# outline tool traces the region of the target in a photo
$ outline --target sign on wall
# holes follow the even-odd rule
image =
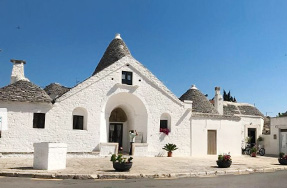
[[[7,114],[7,109],[5,108],[0,108],[0,131],[6,130],[8,129]]]

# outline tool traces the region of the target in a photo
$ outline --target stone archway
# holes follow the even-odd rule
[[[108,100],[104,108],[104,112],[102,117],[104,116],[104,123],[101,124],[101,142],[106,143],[104,142],[109,142],[110,134],[109,136],[110,130],[110,123],[117,123],[122,124],[122,146],[124,151],[128,151],[129,147],[129,139],[128,130],[137,130],[139,136],[137,142],[147,143],[147,125],[148,119],[147,110],[142,100],[133,94],[124,92],[121,93],[118,93],[111,96]],[[115,126],[120,126],[119,124]]]

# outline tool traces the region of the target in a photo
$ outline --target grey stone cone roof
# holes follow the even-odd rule
[[[242,115],[259,116],[264,117],[264,115],[254,106],[249,104],[243,103],[228,102],[224,102],[223,109],[225,115]]]
[[[95,70],[93,74],[94,75],[107,67],[111,65],[115,62],[124,57],[131,54],[129,50],[123,40],[119,38],[116,38],[112,40],[112,41],[109,45],[100,61]]]
[[[38,86],[28,81],[24,80],[20,80],[10,85],[0,88],[0,101],[6,101],[25,102],[41,102],[50,103],[52,100],[43,89],[42,89]]]
[[[209,101],[206,96],[202,94],[199,90],[195,88],[192,88],[188,90],[179,98],[182,101],[186,100],[190,100],[193,101],[192,106],[192,111],[195,112],[202,113],[219,114],[215,108]]]
[[[63,86],[57,83],[51,83],[51,84],[45,87],[44,90],[50,97],[50,98],[54,100],[55,99],[61,96],[65,93],[69,91],[70,89],[70,88]]]

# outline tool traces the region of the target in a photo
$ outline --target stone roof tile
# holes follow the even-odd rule
[[[124,41],[120,38],[119,34],[117,34],[115,38],[116,39],[113,39],[107,48],[104,54],[96,68],[92,75],[94,75],[104,69],[117,61],[123,57],[130,55],[131,57],[131,54]]]
[[[51,84],[45,87],[44,90],[53,100],[61,96],[65,93],[69,91],[70,89],[70,88],[63,86],[57,83],[51,83]]]
[[[192,111],[195,112],[204,113],[219,114],[215,108],[209,101],[206,96],[201,93],[194,85],[193,87],[185,92],[179,99],[182,101],[186,100],[190,100],[193,101],[192,106]]]
[[[49,103],[52,101],[45,91],[38,86],[28,81],[24,80],[20,80],[16,82],[7,86],[0,88],[0,101],[4,101],[31,102],[42,102]]]

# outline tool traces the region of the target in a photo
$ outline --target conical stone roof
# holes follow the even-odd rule
[[[51,84],[45,87],[44,90],[53,100],[61,96],[65,93],[69,91],[70,89],[70,88],[63,86],[58,83],[51,83]]]
[[[43,89],[42,89],[38,86],[26,80],[20,80],[10,85],[0,88],[0,101],[6,101],[25,102],[41,102],[50,103],[52,100]]]
[[[190,100],[193,101],[192,106],[192,110],[193,112],[204,113],[219,114],[215,108],[209,101],[205,95],[204,95],[193,85],[190,89],[185,92],[179,99],[182,101],[186,100]]]
[[[119,34],[117,34],[115,38],[116,39],[113,39],[109,45],[100,61],[95,70],[93,73],[93,75],[94,75],[107,67],[113,64],[113,63],[126,56],[131,55],[130,51],[129,50],[124,42],[121,38]]]

